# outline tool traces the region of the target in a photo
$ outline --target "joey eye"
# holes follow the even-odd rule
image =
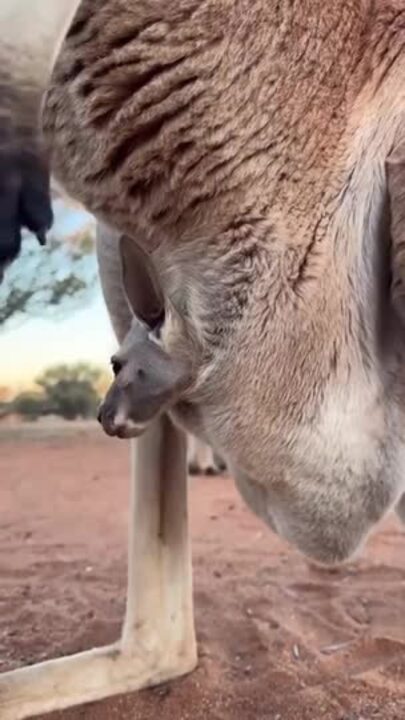
[[[115,357],[111,357],[111,365],[114,376],[117,376],[122,369],[122,362]]]

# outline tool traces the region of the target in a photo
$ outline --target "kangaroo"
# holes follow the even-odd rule
[[[173,403],[173,372],[178,377],[177,393],[185,381],[185,367],[174,367],[171,361],[159,347],[159,332],[163,309],[163,299],[153,284],[148,259],[129,238],[121,237],[120,242],[123,285],[119,292],[114,291],[110,298],[108,308],[117,336],[123,338],[120,348],[110,360],[115,377],[105,399],[99,408],[98,419],[107,434],[126,439],[139,436],[143,432],[148,420],[155,415],[156,402],[160,413],[164,408],[163,395],[169,387],[169,394],[166,401]],[[188,437],[188,468],[190,474],[217,474],[225,471],[225,465],[221,459],[212,452],[211,448],[192,436]],[[136,282],[126,286],[128,262],[139,272]],[[150,404],[139,402],[141,394],[145,392]],[[132,305],[136,307],[136,316],[132,315],[130,299],[132,296]],[[137,409],[142,411],[142,418],[133,414]],[[152,373],[157,363],[159,372]],[[98,235],[104,237],[102,228]]]
[[[190,434],[188,438],[187,459],[188,471],[189,475],[198,475],[215,476],[224,474],[226,471],[226,464],[222,457],[213,451],[211,447],[194,436]]]
[[[65,189],[104,222],[129,238],[147,256],[164,304],[159,347],[170,365],[187,368],[180,387],[176,374],[153,413],[169,411],[174,421],[212,446],[225,459],[246,502],[267,524],[313,559],[330,565],[355,554],[378,521],[399,502],[405,489],[405,366],[403,288],[403,233],[405,70],[405,1],[339,0],[332,5],[316,0],[296,4],[286,0],[193,0],[129,2],[122,0],[82,0],[61,48],[43,102],[42,122],[52,170]],[[110,259],[102,272],[113,288],[122,282],[111,257],[120,252],[118,242],[110,243]],[[151,400],[139,395],[131,412],[140,418]],[[127,283],[135,288],[139,268],[129,263]],[[146,332],[142,340],[146,352],[151,341]]]

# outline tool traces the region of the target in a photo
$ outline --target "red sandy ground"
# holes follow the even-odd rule
[[[200,661],[195,674],[164,687],[47,716],[49,720],[405,720],[405,533],[394,518],[390,518],[368,544],[362,560],[335,573],[316,570],[253,517],[236,494],[230,478],[198,478],[190,481],[195,583],[195,599]],[[0,671],[108,642],[118,637],[124,604],[126,566],[126,530],[128,495],[128,446],[106,438],[89,428],[53,436],[41,431],[24,438],[18,430],[0,438]]]

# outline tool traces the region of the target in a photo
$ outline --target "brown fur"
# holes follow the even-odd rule
[[[173,412],[177,420],[213,445],[225,457],[250,505],[275,529],[317,559],[331,563],[352,554],[374,524],[398,500],[404,488],[405,354],[403,331],[390,292],[397,254],[390,249],[390,217],[398,228],[394,196],[390,197],[385,163],[403,141],[405,105],[405,1],[341,0],[198,0],[83,0],[57,63],[45,105],[44,126],[52,148],[54,170],[67,189],[98,216],[135,239],[152,258],[165,300],[166,316],[163,339],[167,352],[192,355],[195,380]]]

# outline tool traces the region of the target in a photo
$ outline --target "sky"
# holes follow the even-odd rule
[[[0,331],[0,386],[9,386],[16,390],[30,385],[43,370],[53,364],[87,361],[108,368],[109,358],[116,348],[116,344],[98,284],[96,289],[79,309],[58,314],[54,319],[32,318]],[[59,203],[55,205],[55,221],[53,232],[59,238],[88,226],[92,219],[87,214]],[[10,272],[15,271],[24,272],[24,263],[29,262],[22,256],[16,263],[21,262],[20,268],[10,268]]]

